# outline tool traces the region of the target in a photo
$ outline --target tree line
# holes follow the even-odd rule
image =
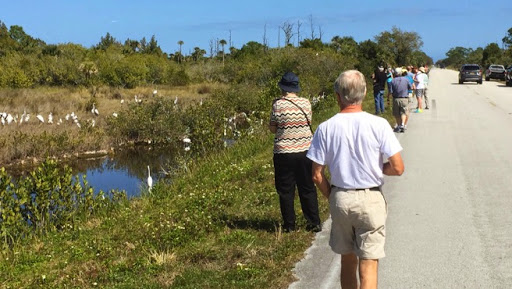
[[[451,48],[446,54],[447,58],[436,61],[436,64],[441,66],[457,68],[466,63],[477,64],[485,68],[492,64],[501,64],[507,66],[512,64],[512,28],[510,28],[502,39],[502,46],[495,42],[489,44],[483,48],[482,47],[472,48],[461,47],[459,46]]]
[[[87,48],[79,44],[69,43],[49,44],[26,33],[21,26],[15,25],[8,27],[0,20],[0,87],[9,88],[27,88],[41,86],[82,86],[103,85],[124,88],[153,85],[186,85],[190,83],[210,81],[245,83],[261,83],[263,75],[267,74],[266,81],[286,69],[298,69],[293,65],[304,62],[289,57],[308,57],[312,60],[319,57],[342,62],[362,71],[368,75],[379,65],[394,66],[432,64],[432,59],[421,50],[423,43],[420,36],[414,32],[403,31],[395,27],[390,31],[385,31],[368,40],[357,42],[350,36],[336,36],[326,43],[313,33],[310,38],[298,39],[296,47],[288,40],[288,44],[283,47],[272,48],[267,45],[267,41],[259,42],[251,41],[238,48],[232,46],[225,48],[227,44],[231,45],[231,40],[215,39],[210,41],[209,56],[204,48],[196,47],[186,56],[181,50],[184,41],[178,41],[179,51],[166,53],[162,50],[154,35],[148,40],[144,38],[139,40],[129,39],[121,42],[109,33],[102,37],[97,44]],[[265,67],[269,58],[276,59],[278,63],[272,68],[277,69],[269,75]],[[290,37],[290,23],[287,27],[286,37]],[[321,65],[311,70],[321,70],[327,68]],[[319,74],[315,71],[310,71],[314,76]]]

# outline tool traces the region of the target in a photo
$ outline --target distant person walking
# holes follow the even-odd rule
[[[391,84],[391,90],[393,98],[393,116],[395,117],[396,123],[395,132],[405,132],[406,126],[405,128],[406,123],[409,113],[409,90],[413,88],[406,76],[407,72],[402,73],[402,68],[396,68],[395,73],[395,77]]]
[[[429,110],[429,105],[428,92],[429,74],[429,70],[428,65],[425,65],[424,68],[424,91],[425,109]]]
[[[388,67],[386,71],[386,77],[387,77],[386,81],[388,88],[388,101],[391,94],[390,88],[391,82],[393,78],[393,69],[390,67]]]
[[[384,98],[385,88],[387,80],[386,74],[383,67],[379,66],[375,71],[373,77],[373,89],[375,105],[375,114],[378,115],[385,112]]]
[[[425,71],[424,67],[419,67],[417,72],[415,75],[414,79],[415,87],[415,91],[416,97],[418,102],[416,112],[421,114],[422,110],[422,100],[424,96],[425,91],[426,83],[428,83],[428,77],[425,73]],[[428,104],[426,104],[426,109],[428,109]]]
[[[306,229],[312,231],[321,231],[321,226],[318,205],[317,192],[311,177],[312,169],[312,162],[306,156],[312,137],[311,123],[312,117],[311,105],[308,99],[300,97],[295,94],[300,91],[299,78],[292,72],[285,73],[278,85],[281,89],[281,97],[273,101],[269,127],[270,131],[275,133],[274,143],[273,158],[275,173],[275,186],[279,196],[280,206],[283,222],[283,231],[288,232],[296,230],[296,217],[294,207],[295,191],[297,187],[303,213],[307,223]]]
[[[335,82],[335,89],[340,112],[320,125],[316,131],[309,151],[307,155],[313,162],[313,180],[323,194],[328,199],[332,222],[329,244],[335,253],[341,254],[341,288],[359,289],[357,277],[359,275],[361,289],[377,288],[378,272],[378,260],[385,256],[384,247],[386,232],[387,206],[381,191],[384,175],[402,175],[404,167],[400,152],[402,148],[387,121],[383,118],[366,113],[362,109],[362,102],[366,94],[366,83],[363,74],[353,69],[342,73]],[[325,168],[329,169],[331,180],[326,179]]]

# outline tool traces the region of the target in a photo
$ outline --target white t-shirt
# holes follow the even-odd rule
[[[424,89],[427,87],[428,81],[428,77],[425,73],[419,72],[418,72],[415,77],[416,90],[417,89]]]
[[[331,176],[331,184],[341,188],[349,189],[372,188],[383,184],[383,161],[402,150],[401,146],[393,132],[391,127],[386,119],[363,112],[355,113],[339,113],[322,123],[315,132],[307,157],[316,163],[328,166]]]

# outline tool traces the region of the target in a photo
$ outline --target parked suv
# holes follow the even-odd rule
[[[465,64],[460,68],[459,75],[459,84],[464,84],[462,83],[470,81],[473,82],[477,82],[478,84],[482,84],[482,72],[480,66],[477,64]]]
[[[505,68],[503,65],[499,65],[493,64],[489,66],[485,73],[485,80],[488,81],[491,79],[496,79],[505,80]]]
[[[512,86],[512,65],[511,65],[507,68],[506,73],[506,79],[505,77],[506,85],[508,86]]]

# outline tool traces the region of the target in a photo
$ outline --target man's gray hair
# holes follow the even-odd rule
[[[356,70],[349,70],[340,74],[340,75],[335,82],[334,87],[335,91],[339,94],[342,104],[346,105],[361,104],[366,94],[366,81],[364,75],[360,72]]]

